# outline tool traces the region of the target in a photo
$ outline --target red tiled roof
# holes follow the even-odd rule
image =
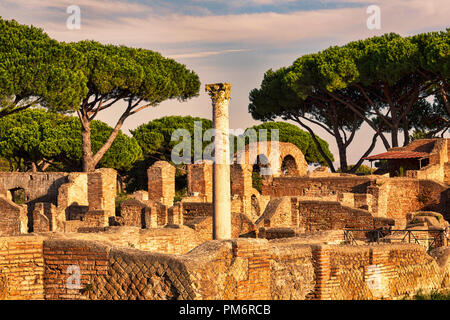
[[[379,160],[398,159],[416,159],[421,158],[428,157],[431,155],[428,153],[423,152],[405,151],[389,151],[387,152],[367,157],[363,158],[366,160]]]

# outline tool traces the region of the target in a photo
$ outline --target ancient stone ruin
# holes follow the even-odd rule
[[[116,172],[111,169],[100,169],[90,173],[31,172],[0,172],[0,298],[5,299],[393,299],[411,295],[419,291],[441,290],[450,287],[450,263],[448,259],[448,229],[450,218],[449,160],[450,154],[450,139],[417,140],[407,147],[395,149],[369,159],[389,159],[385,173],[362,176],[309,170],[303,154],[294,144],[280,142],[276,152],[267,147],[248,145],[240,155],[250,160],[243,163],[222,164],[203,161],[187,165],[187,187],[189,195],[175,202],[175,167],[168,162],[158,161],[147,170],[148,188],[134,193],[133,198],[122,202],[116,207]],[[224,84],[208,86],[219,126],[221,109],[225,114],[230,87]],[[252,173],[259,168],[257,158],[266,157],[265,168],[270,167],[270,174],[262,175],[260,191],[252,185]],[[79,286],[67,286],[67,279],[73,275],[74,265],[82,275]],[[401,166],[404,175],[395,174]]]

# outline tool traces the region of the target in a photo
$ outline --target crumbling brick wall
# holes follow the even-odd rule
[[[251,299],[362,299],[397,298],[415,293],[420,290],[427,292],[433,289],[441,289],[442,280],[445,276],[434,259],[427,255],[424,249],[415,245],[339,246],[316,244],[304,244],[292,238],[288,240],[238,239],[207,242],[182,256],[173,256],[86,242],[61,240],[44,242],[45,279],[46,297],[56,299]],[[81,290],[69,291],[67,287],[67,264],[81,265]]]
[[[44,271],[44,264],[42,252],[42,238],[34,236],[19,236],[15,237],[0,237],[0,300],[23,300],[44,299],[43,277]]]
[[[98,243],[75,240],[46,240],[43,245],[44,269],[44,283],[45,299],[86,299],[87,297],[79,292],[87,288],[92,277],[99,276],[107,274],[109,260],[108,255],[110,247]],[[78,274],[80,277],[80,286],[77,287],[77,283],[76,278]]]
[[[208,202],[209,203],[191,202],[192,203],[187,202],[183,202],[182,204],[183,212],[183,220],[185,225],[189,225],[194,219],[204,217],[212,216],[213,212],[213,208],[212,203]]]
[[[11,196],[8,193],[10,189],[21,188],[25,190],[26,196],[26,202],[31,202],[35,201],[40,202],[51,202],[56,204],[58,189],[64,183],[68,182],[68,173],[56,172],[37,172],[33,173],[29,172],[0,172],[0,196],[7,198]]]
[[[421,246],[412,244],[357,246],[305,243],[303,239],[293,238],[269,241],[262,239],[237,239],[206,242],[188,253],[180,255],[170,255],[114,246],[110,243],[75,239],[48,239],[32,236],[0,237],[0,298],[7,299],[211,299],[391,299],[414,294],[421,290],[425,292],[442,289],[448,276],[448,268],[440,266]],[[79,274],[80,286],[75,288],[77,274]]]
[[[51,203],[36,203],[34,207],[33,214],[33,232],[45,232],[54,231],[56,227],[56,206]]]
[[[208,202],[212,202],[212,163],[209,161],[204,161],[200,163],[191,164],[187,165],[187,186],[189,195],[198,193],[198,197],[202,198],[203,201]]]
[[[374,184],[369,187],[367,192],[372,195],[372,211],[374,216],[391,218],[396,221],[396,228],[402,228],[406,226],[406,217],[408,213],[416,211],[434,211],[442,213],[446,218],[450,213],[447,203],[448,187],[438,182],[430,180],[423,180],[408,178],[392,178],[388,179],[378,179]]]
[[[358,209],[342,206],[339,202],[317,201],[298,201],[299,215],[299,226],[304,227],[306,231],[330,230],[334,230],[348,228],[369,229],[373,229],[374,225],[374,218],[367,210]]]
[[[117,173],[114,169],[106,168],[102,168],[88,174],[88,195],[89,211],[94,211],[101,210],[105,211],[104,224],[106,227],[108,224],[109,218],[115,216],[115,207],[116,187]]]
[[[148,178],[148,196],[149,200],[157,201],[169,207],[173,206],[173,202],[175,194],[175,167],[169,163],[165,161],[157,161],[149,168],[147,172]]]
[[[264,227],[287,227],[296,226],[296,217],[294,218],[296,211],[292,212],[291,199],[288,197],[279,197],[271,200],[268,204],[263,214],[256,220],[255,225],[258,227],[266,226]]]
[[[17,235],[27,232],[27,227],[28,221],[26,207],[25,205],[18,205],[11,201],[7,199],[0,197],[0,236]]]
[[[242,235],[251,236],[256,237],[256,228],[253,222],[245,215],[241,213],[231,213],[231,238],[237,238]],[[193,219],[186,225],[194,230],[198,234],[200,238],[204,241],[212,240],[212,236],[213,232],[212,227],[212,216],[204,216]]]
[[[271,197],[294,196],[309,196],[320,197],[332,195],[336,195],[340,192],[362,193],[366,193],[367,188],[375,178],[368,176],[333,176],[331,177],[276,177],[269,179],[263,179],[262,191],[261,195],[270,195]]]
[[[334,299],[369,299],[392,298],[414,294],[421,290],[428,292],[441,288],[442,275],[435,260],[425,253],[424,249],[417,245],[383,245],[381,246],[347,247],[327,247],[326,251],[329,258],[329,268],[324,272],[327,276],[322,289],[324,294],[321,298]],[[323,269],[327,269],[326,264]]]
[[[122,225],[129,226],[136,226],[142,228],[146,228],[146,221],[145,216],[150,214],[151,209],[141,201],[132,199],[124,201],[120,205],[120,216],[123,218]]]

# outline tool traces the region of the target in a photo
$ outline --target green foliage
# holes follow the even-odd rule
[[[197,96],[200,88],[200,82],[198,76],[192,71],[171,59],[165,58],[158,53],[150,50],[133,48],[122,46],[104,45],[94,41],[83,41],[73,44],[74,48],[86,58],[86,63],[81,69],[86,78],[89,92],[83,97],[79,115],[84,128],[86,128],[99,112],[112,107],[120,100],[124,100],[128,103],[126,108],[118,119],[115,130],[121,127],[125,120],[130,116],[150,106],[155,106],[168,99],[176,98],[181,101]],[[83,171],[92,171],[116,137],[114,130],[98,151],[93,151],[93,146],[89,145],[89,130],[85,129],[83,136],[83,147],[85,151],[91,149],[93,154],[87,151],[83,155]]]
[[[168,99],[176,99],[183,101],[198,95],[200,84],[198,76],[184,65],[150,50],[112,45],[104,45],[94,41],[82,41],[75,43],[61,43],[48,37],[41,29],[21,25],[16,22],[0,19],[0,117],[34,106],[43,106],[55,111],[79,111],[78,115],[83,124],[83,170],[92,171],[110,147],[126,118],[149,106],[155,106]],[[99,149],[90,145],[89,123],[102,111],[112,107],[120,100],[127,101],[127,107],[121,114],[114,129]]]
[[[430,192],[426,191],[421,191],[417,196],[417,201],[424,205],[428,204],[432,199]]]
[[[420,112],[420,103],[431,95],[436,95],[439,90],[448,92],[450,56],[449,29],[445,32],[426,33],[410,37],[403,37],[392,33],[357,41],[351,42],[343,46],[334,46],[317,53],[300,57],[290,66],[274,72],[267,72],[259,91],[252,91],[250,95],[251,99],[250,112],[257,117],[277,115],[283,117],[300,118],[307,114],[316,121],[310,110],[316,102],[326,105],[325,111],[330,109],[334,103],[345,109],[340,115],[356,115],[360,121],[365,121],[382,140],[386,148],[398,146],[398,132],[402,130],[408,143],[408,130],[423,121],[434,122],[438,117],[428,118],[429,112],[415,120],[414,115]],[[263,99],[268,95],[263,93],[275,92],[274,98],[264,103]],[[294,94],[298,97],[297,102],[286,103]],[[391,133],[391,143],[387,140],[385,132]],[[322,124],[327,124],[325,119],[317,121]],[[334,127],[343,128],[342,124]]]
[[[97,96],[104,96],[109,99],[121,98],[125,99],[142,100],[154,106],[165,100],[175,98],[182,100],[197,96],[200,86],[199,78],[195,73],[172,59],[166,58],[156,52],[149,50],[124,46],[106,45],[93,41],[82,41],[72,44],[73,48],[83,55],[86,59],[86,63],[81,68],[87,82],[90,91],[85,98]]]
[[[147,183],[147,178],[146,174],[141,174],[150,166],[155,162],[160,160],[167,161],[171,161],[171,157],[172,149],[183,140],[172,141],[172,135],[176,129],[184,129],[188,131],[191,138],[191,161],[194,161],[194,122],[198,121],[202,123],[201,137],[203,137],[205,131],[212,128],[212,121],[207,119],[197,117],[185,116],[167,116],[149,122],[140,126],[131,132],[141,148],[143,152],[143,161],[137,161],[129,172],[126,183],[127,192],[132,192],[142,189],[146,189]],[[185,187],[182,182],[184,179],[178,168],[177,173],[177,191],[183,192],[187,193],[187,189],[182,191]],[[211,141],[203,141],[202,146],[202,153],[205,147],[211,143]]]
[[[260,140],[259,130],[263,129],[267,129],[267,139],[271,142],[271,129],[279,129],[279,142],[288,142],[297,146],[303,153],[308,164],[317,164],[326,165],[326,161],[320,154],[310,134],[302,130],[298,126],[285,122],[267,122],[260,125],[257,125],[247,129],[252,129],[256,130],[258,137],[257,136],[259,142]],[[331,160],[334,161],[334,157],[329,148],[329,144],[325,141],[317,136],[316,137],[320,143],[323,149]]]
[[[201,122],[202,126],[202,130],[201,135],[204,135],[205,131],[212,128],[212,121],[207,119],[197,117],[185,116],[168,116],[162,118],[153,120],[145,124],[141,125],[136,129],[131,131],[132,135],[137,141],[142,149],[145,158],[151,158],[155,161],[160,160],[170,161],[173,147],[181,142],[182,140],[172,141],[172,135],[175,130],[184,129],[188,131],[192,139],[191,142],[191,151],[192,159],[193,161],[194,149],[194,122],[197,121]],[[203,141],[202,150],[208,145],[212,141]]]
[[[261,194],[262,188],[262,177],[259,171],[260,170],[254,170],[252,173],[252,187],[259,191]]]
[[[415,300],[450,300],[450,291],[447,291],[441,292],[437,290],[434,290],[428,294],[425,294],[421,292],[419,292],[412,298]]]
[[[0,157],[0,172],[10,171],[10,168],[8,160],[4,159],[5,158]]]
[[[76,110],[79,106],[82,96],[87,94],[86,80],[79,68],[86,60],[69,45],[52,40],[40,29],[33,27],[21,25],[14,21],[0,19],[0,117],[25,109],[31,106],[39,104],[56,111]]]
[[[369,175],[373,173],[374,169],[372,169],[368,166],[364,165],[360,165],[356,171],[355,170],[355,174],[360,175]],[[348,170],[352,169],[355,165],[350,165],[349,167],[348,165]],[[343,172],[340,167],[337,171],[338,172]]]
[[[115,211],[117,216],[120,212],[120,207],[121,203],[127,200],[131,199],[130,195],[127,194],[123,192],[117,194],[115,200]]]
[[[79,171],[81,167],[82,154],[81,145],[81,124],[77,118],[53,113],[40,109],[29,109],[0,119],[0,156],[13,161],[16,169],[24,171],[29,170],[32,162],[41,168],[47,163],[61,170],[72,171]],[[131,168],[132,164],[142,157],[142,151],[136,141],[120,132],[113,144],[100,162],[101,167],[108,167],[123,171]],[[93,150],[98,149],[106,140],[113,129],[101,121],[93,121],[92,126]]]

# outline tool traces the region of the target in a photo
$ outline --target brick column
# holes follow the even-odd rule
[[[228,105],[229,105],[231,84],[227,83],[218,83],[216,84],[210,84],[206,85],[206,91],[211,95],[213,111],[213,126],[215,130],[214,141],[214,149],[215,151],[213,169],[213,239],[227,239],[231,238],[231,202],[230,179],[230,169],[229,130]]]
[[[318,300],[330,300],[331,298],[330,287],[328,286],[328,282],[331,276],[330,256],[329,252],[330,250],[329,246],[323,245],[312,246],[312,252],[314,264],[316,283],[314,298]]]
[[[165,161],[157,161],[149,168],[147,172],[148,176],[148,199],[150,200],[157,201],[169,207],[173,206],[173,201],[175,194],[175,167],[169,163]]]
[[[193,193],[198,192],[198,196],[203,197],[205,202],[212,202],[212,162],[207,160],[197,163],[188,165],[187,168],[188,193]]]

